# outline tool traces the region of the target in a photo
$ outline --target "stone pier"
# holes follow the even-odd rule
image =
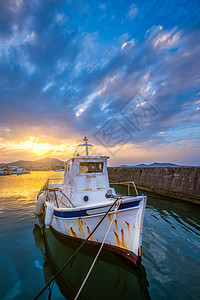
[[[200,167],[109,167],[108,170],[109,178],[110,180],[119,182],[134,181],[137,187],[144,190],[154,192],[159,194],[177,199],[198,203],[200,204]]]

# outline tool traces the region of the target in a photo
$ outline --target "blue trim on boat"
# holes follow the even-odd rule
[[[138,206],[140,201],[135,201],[133,202],[123,203],[119,206],[119,210],[124,209],[130,208]]]
[[[74,218],[79,217],[88,216],[86,212],[86,210],[81,210],[83,211],[66,212],[60,211],[54,211],[54,215],[58,217],[65,218]]]
[[[65,218],[75,218],[88,216],[87,211],[89,210],[93,210],[96,208],[90,208],[92,209],[81,210],[69,212],[63,211],[54,211],[54,215],[58,217]],[[123,203],[120,205],[118,210],[121,210],[136,207],[138,206],[140,201],[132,201],[134,202]],[[101,212],[102,213],[94,213],[94,215],[101,214],[105,214]],[[97,207],[96,209],[98,209]],[[90,216],[92,216],[91,214]]]

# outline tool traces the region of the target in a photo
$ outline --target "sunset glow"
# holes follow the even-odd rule
[[[13,142],[9,142],[5,145],[7,150],[11,149],[12,150],[23,150],[29,152],[33,154],[39,155],[39,156],[44,154],[51,150],[53,146],[48,143],[39,143],[34,139],[36,138],[31,138],[30,140],[26,141],[22,141],[18,143]]]
[[[110,155],[112,165],[160,162],[169,162],[190,165],[199,165],[200,140],[199,136],[200,128],[199,85],[200,79],[199,42],[200,28],[199,4],[195,2],[181,1],[167,5],[162,2],[154,3],[150,2],[110,1],[103,3],[83,1],[66,2],[62,0],[47,2],[10,1],[0,5],[1,12],[0,25],[0,142],[0,163],[26,159],[32,160],[49,156],[65,160],[71,156],[82,139],[86,135],[91,143],[97,148],[97,152]]]

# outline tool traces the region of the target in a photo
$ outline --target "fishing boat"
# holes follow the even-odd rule
[[[135,196],[128,195],[126,196],[117,195],[114,188],[110,187],[107,169],[107,160],[110,158],[106,156],[95,156],[89,155],[89,148],[94,146],[88,143],[88,140],[85,136],[84,143],[79,145],[72,158],[65,162],[64,180],[62,184],[56,184],[48,181],[38,194],[36,206],[34,212],[36,217],[44,213],[46,227],[55,232],[59,235],[81,241],[86,240],[88,244],[96,246],[103,244],[104,248],[112,251],[132,261],[135,265],[139,266],[141,262],[142,246],[142,233],[144,214],[146,203],[146,196],[139,196],[136,188],[134,182],[132,183],[135,189]],[[80,155],[77,150],[84,147],[85,155]]]

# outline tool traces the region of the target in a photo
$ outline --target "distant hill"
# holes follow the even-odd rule
[[[146,164],[140,164],[131,166],[129,165],[122,165],[118,167],[174,167],[179,166],[179,165],[171,163],[158,163],[156,162],[148,165]]]
[[[20,160],[5,164],[0,164],[0,166],[2,165],[11,166],[15,166],[19,167],[28,168],[49,167],[64,166],[64,162],[58,159],[46,157],[46,158],[33,161]]]
[[[32,168],[51,167],[53,168],[58,167],[62,167],[64,166],[64,162],[58,159],[46,157],[47,158],[40,159],[33,161],[29,161],[23,160],[15,161],[10,163],[6,163],[0,164],[0,166],[14,166],[26,168]],[[158,163],[156,162],[149,165],[145,164],[140,164],[131,166],[129,165],[122,165],[118,167],[173,167],[178,166],[178,165],[170,163]]]

